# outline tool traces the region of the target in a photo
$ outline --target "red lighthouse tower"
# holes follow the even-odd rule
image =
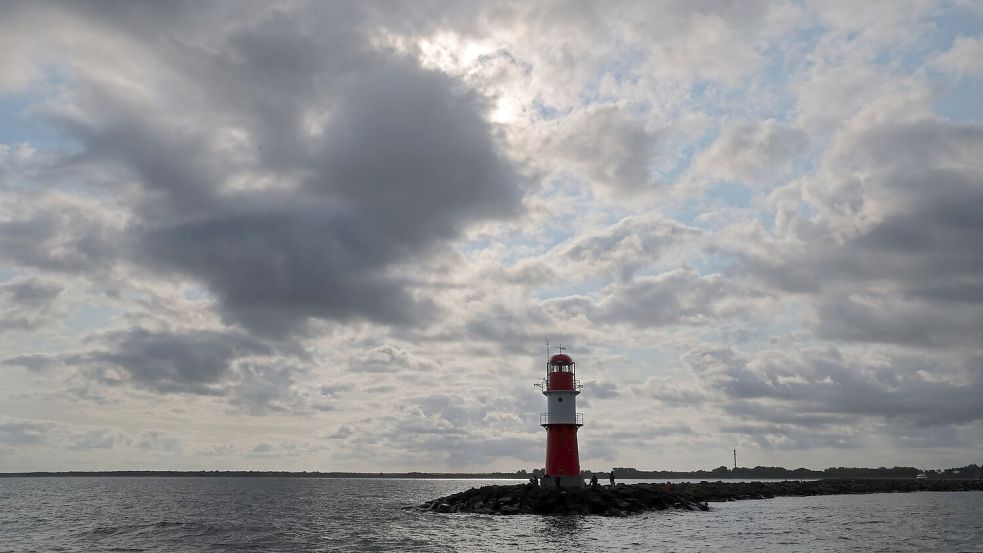
[[[576,379],[576,367],[572,358],[562,352],[561,346],[561,353],[551,356],[547,362],[547,373],[542,385],[543,394],[547,397],[547,412],[541,414],[541,424],[547,431],[547,446],[544,485],[553,486],[558,478],[562,487],[583,487],[583,482],[580,471],[577,435],[578,430],[583,424],[583,415],[576,412],[576,398],[582,387]]]

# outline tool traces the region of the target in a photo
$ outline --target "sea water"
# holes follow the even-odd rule
[[[710,512],[662,511],[618,519],[592,516],[500,516],[432,513],[408,508],[435,498],[482,485],[516,483],[498,480],[338,479],[215,477],[0,478],[0,551],[156,551],[260,551],[283,552],[332,551],[758,551],[983,551],[983,492],[932,492],[780,498],[712,504]]]

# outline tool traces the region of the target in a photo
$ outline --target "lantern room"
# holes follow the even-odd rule
[[[545,390],[579,391],[580,385],[576,378],[576,365],[572,358],[566,354],[561,353],[551,356],[547,363],[547,370]]]

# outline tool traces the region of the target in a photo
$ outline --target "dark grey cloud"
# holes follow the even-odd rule
[[[980,283],[983,279],[983,250],[977,246],[983,229],[983,171],[978,160],[983,153],[983,127],[925,118],[913,120],[887,120],[843,131],[827,154],[822,171],[803,188],[806,200],[819,212],[809,219],[786,212],[780,213],[777,240],[764,237],[730,249],[738,260],[732,275],[752,276],[769,288],[807,296],[813,309],[811,322],[816,333],[828,339],[889,343],[917,347],[977,347],[982,337],[983,317]]]
[[[956,362],[925,355],[908,355],[874,356],[868,359],[846,354],[834,348],[793,352],[765,351],[755,354],[741,353],[728,348],[690,351],[683,360],[708,388],[722,395],[729,404],[724,408],[756,420],[769,420],[814,428],[832,423],[840,416],[873,417],[910,426],[930,426],[971,423],[983,419],[983,381],[979,372],[967,372]]]
[[[19,330],[26,331],[33,330],[49,322],[58,316],[55,306],[55,301],[64,289],[60,284],[44,281],[35,277],[10,280],[0,284],[0,332],[7,330]]]
[[[611,381],[595,380],[586,380],[583,384],[585,392],[591,397],[602,399],[612,399],[620,396],[622,392],[617,384]]]
[[[859,436],[849,431],[831,431],[812,429],[805,429],[796,426],[773,424],[739,424],[722,426],[720,430],[725,433],[742,435],[745,439],[764,449],[792,450],[799,449],[832,448],[841,449],[862,447],[870,444],[870,436]]]
[[[243,333],[221,331],[154,332],[139,328],[107,334],[101,338],[106,348],[66,357],[68,363],[86,365],[92,369],[100,380],[113,384],[123,383],[161,393],[189,393],[213,395],[224,395],[226,382],[231,377],[235,362],[244,357],[274,355],[278,350],[269,344],[253,339]]]
[[[77,206],[63,204],[59,202],[40,200],[0,222],[0,265],[10,268],[29,267],[58,273],[85,274],[98,277],[116,257],[121,244],[120,238],[112,227],[98,215]]]
[[[519,175],[499,152],[480,97],[449,76],[370,45],[365,13],[351,6],[322,6],[296,18],[289,10],[259,9],[255,17],[218,31],[194,24],[188,14],[203,11],[176,7],[159,16],[175,25],[158,28],[124,14],[100,18],[101,8],[64,9],[120,39],[153,46],[118,71],[151,90],[146,96],[86,68],[71,74],[71,110],[53,102],[40,111],[80,149],[71,161],[75,170],[99,171],[98,185],[120,196],[131,212],[129,228],[108,240],[99,226],[43,212],[23,221],[6,222],[0,246],[21,264],[85,273],[119,258],[159,272],[185,275],[203,283],[215,296],[225,320],[261,334],[283,336],[302,330],[307,321],[366,319],[385,324],[421,323],[433,315],[434,306],[399,269],[425,259],[474,222],[515,214],[521,197]],[[69,248],[59,248],[57,258],[44,249],[55,233],[70,235]],[[141,81],[140,60],[171,82]],[[204,21],[219,21],[228,9],[217,6],[200,14]]]
[[[58,356],[42,354],[23,354],[0,360],[0,363],[10,366],[18,366],[31,370],[40,371],[58,365],[61,361]]]
[[[89,339],[98,345],[87,351],[54,356],[57,363],[78,369],[83,378],[83,385],[70,388],[69,392],[82,399],[106,401],[101,395],[91,389],[88,384],[126,386],[159,394],[190,394],[222,397],[234,411],[250,415],[260,415],[276,412],[303,415],[333,409],[334,395],[301,391],[296,382],[311,372],[313,360],[309,353],[292,341],[273,342],[257,338],[243,331],[233,330],[151,330],[135,327],[127,330],[106,333]],[[28,366],[34,359],[4,359],[5,364]]]
[[[228,400],[231,405],[250,415],[264,415],[272,412],[289,413],[297,415],[306,415],[313,411],[328,411],[334,409],[334,404],[324,398],[312,397],[298,392],[295,385],[297,378],[310,372],[304,367],[282,361],[262,362],[239,361],[236,365],[232,379],[234,383],[227,389]]]
[[[218,200],[213,210],[192,219],[145,229],[139,245],[145,260],[182,271],[203,280],[222,302],[222,311],[230,320],[267,334],[283,334],[309,318],[344,320],[357,317],[393,324],[424,321],[431,307],[409,295],[407,282],[386,273],[401,262],[415,261],[474,221],[508,214],[516,207],[519,196],[517,177],[496,152],[487,124],[483,121],[477,101],[448,78],[404,61],[386,62],[353,82],[337,100],[324,139],[307,161],[303,188],[279,193],[244,194]]]
[[[36,278],[30,278],[0,283],[0,294],[5,295],[9,302],[29,307],[41,308],[55,298],[63,291],[63,287],[56,283],[44,282]]]
[[[816,333],[825,339],[872,343],[891,343],[917,347],[941,347],[983,343],[983,306],[973,299],[974,290],[958,289],[946,289],[945,295],[962,294],[960,301],[919,296],[912,294],[906,297],[895,294],[866,294],[849,295],[825,294],[815,301]]]

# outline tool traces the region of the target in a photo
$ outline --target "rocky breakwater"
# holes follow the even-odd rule
[[[890,493],[924,491],[983,491],[983,482],[967,480],[935,481],[899,480],[818,480],[812,481],[741,482],[658,483],[589,487],[578,489],[557,489],[529,484],[504,486],[498,485],[475,488],[426,503],[419,508],[442,513],[472,513],[502,515],[535,514],[543,515],[570,514],[612,516],[625,516],[646,511],[672,509],[709,511],[709,502],[773,498],[779,496],[802,496],[848,494]]]
[[[507,486],[487,486],[447,496],[420,506],[425,509],[443,513],[471,513],[504,515],[527,514],[572,514],[614,516],[624,516],[645,511],[670,509],[709,510],[708,505],[694,501],[674,492],[665,484],[622,484],[612,487],[561,489],[526,484]]]

